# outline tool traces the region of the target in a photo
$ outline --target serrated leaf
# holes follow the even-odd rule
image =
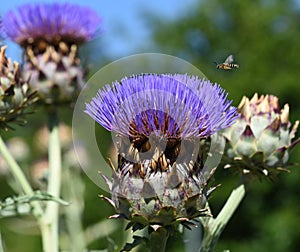
[[[15,196],[9,197],[0,202],[0,217],[5,217],[12,216],[29,214],[32,212],[32,208],[30,204],[31,202],[36,201],[53,201],[63,205],[69,205],[69,203],[44,192],[39,191],[35,191],[33,195],[29,195]]]
[[[39,191],[35,191],[33,196],[28,196],[29,198],[29,202],[34,201],[53,201],[65,206],[71,205],[70,204],[70,203],[59,198],[55,197],[51,195],[46,192]]]

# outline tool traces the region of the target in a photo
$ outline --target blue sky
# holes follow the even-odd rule
[[[91,7],[101,15],[103,20],[103,31],[101,36],[102,44],[102,48],[104,48],[107,55],[113,59],[115,59],[132,54],[151,51],[150,30],[145,19],[144,14],[146,12],[165,19],[175,19],[178,17],[188,14],[197,0],[187,0],[183,1],[165,0],[160,1],[158,0],[151,1],[131,0],[119,1],[99,0],[70,0],[62,2],[69,2]],[[13,0],[1,1],[1,5],[0,10],[1,14],[20,5],[25,3],[48,2],[56,2],[52,0],[44,0],[36,1],[29,0],[27,1]],[[15,59],[20,59],[21,51],[17,46],[5,41],[5,43],[9,45],[7,52],[9,56]]]

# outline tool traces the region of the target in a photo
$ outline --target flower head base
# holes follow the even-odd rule
[[[9,125],[12,123],[23,124],[26,122],[22,118],[26,107],[36,100],[35,93],[30,92],[29,89],[28,84],[20,78],[19,66],[17,62],[13,62],[5,56],[6,45],[0,48],[0,129],[8,130],[11,126]]]
[[[135,230],[148,226],[172,226],[177,223],[190,226],[190,220],[198,216],[207,214],[204,208],[209,191],[207,187],[208,179],[202,174],[203,164],[202,153],[199,154],[199,141],[232,124],[238,116],[235,108],[230,107],[230,103],[226,98],[227,94],[217,85],[212,85],[209,81],[192,76],[184,75],[158,74],[143,74],[123,79],[119,82],[114,82],[112,88],[108,85],[98,93],[86,107],[86,113],[105,128],[116,133],[116,141],[118,153],[118,168],[113,171],[113,182],[106,178],[112,194],[112,200],[106,199],[116,208],[117,214],[113,217],[121,217],[131,220],[129,226]]]
[[[291,148],[297,144],[300,140],[299,138],[293,141],[299,122],[298,120],[290,130],[291,124],[289,121],[289,107],[287,103],[281,111],[277,96],[269,95],[259,97],[256,93],[250,101],[247,97],[243,98],[238,108],[241,114],[241,116],[235,124],[224,130],[223,134],[228,141],[229,145],[227,153],[228,158],[226,167],[235,167],[240,168],[243,173],[258,176],[268,176],[272,177],[282,171],[287,171],[289,155]]]
[[[40,100],[47,104],[59,104],[72,102],[77,96],[84,83],[83,79],[85,71],[81,68],[78,53],[78,46],[87,41],[92,39],[101,22],[100,17],[91,9],[71,4],[64,4],[54,3],[52,4],[27,4],[22,6],[16,11],[10,11],[5,14],[3,20],[4,29],[8,37],[22,46],[25,50],[27,56],[23,72],[24,78],[30,78],[30,84],[33,89],[37,89],[40,97]]]

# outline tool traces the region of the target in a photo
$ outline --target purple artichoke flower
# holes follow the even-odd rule
[[[208,137],[212,134],[234,123],[238,116],[236,108],[230,106],[231,102],[227,100],[227,94],[219,85],[210,83],[210,81],[192,76],[176,74],[144,74],[125,78],[111,86],[107,85],[86,105],[86,113],[108,130],[116,133],[117,137],[118,163],[117,169],[114,168],[113,179],[105,178],[110,188],[112,199],[105,198],[114,206],[117,212],[113,217],[122,217],[130,220],[129,227],[135,230],[150,226],[153,230],[169,227],[179,223],[189,227],[193,218],[207,214],[205,208],[206,199],[210,191],[207,187],[208,179],[202,174],[203,162],[202,155],[199,151],[200,140]],[[185,157],[179,159],[179,155]]]
[[[86,107],[86,112],[96,121],[109,131],[115,132],[123,136],[128,136],[143,135],[147,137],[156,130],[162,132],[169,138],[181,138],[185,139],[191,137],[205,138],[220,130],[229,126],[237,119],[236,108],[230,106],[231,102],[227,100],[227,94],[218,84],[212,85],[209,81],[185,75],[156,75],[140,75],[122,79],[121,82],[115,82],[111,88],[108,84],[103,90],[99,90],[97,95]]]
[[[89,8],[67,3],[62,4],[58,3],[50,3],[48,4],[26,4],[21,6],[15,11],[12,10],[7,12],[3,17],[3,25],[8,37],[19,44],[23,46],[45,40],[47,42],[51,44],[53,43],[57,43],[62,40],[74,44],[80,44],[93,38],[101,22],[100,17],[93,10]]]
[[[3,22],[0,16],[0,38],[4,37],[4,33]]]
[[[19,44],[24,48],[26,55],[26,60],[22,74],[24,79],[29,79],[31,88],[38,90],[39,97],[45,104],[56,104],[69,103],[75,100],[84,83],[83,79],[86,72],[81,66],[78,54],[78,46],[92,39],[95,35],[101,23],[101,19],[96,12],[92,9],[72,4],[50,3],[52,4],[26,4],[19,7],[16,11],[12,10],[4,14],[3,19],[3,28],[7,37]]]

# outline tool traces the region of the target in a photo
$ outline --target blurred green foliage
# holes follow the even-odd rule
[[[278,0],[270,1],[266,0],[242,1],[235,0],[225,1],[213,0],[209,1],[202,1],[195,5],[189,14],[174,21],[168,22],[156,18],[151,20],[155,24],[153,30],[153,36],[158,47],[163,53],[169,53],[185,59],[197,66],[204,72],[209,79],[219,83],[229,91],[231,97],[237,100],[243,95],[251,95],[255,92],[264,93],[272,93],[282,97],[282,103],[287,102],[291,103],[293,109],[299,112],[299,108],[296,103],[300,89],[298,82],[300,63],[298,59],[300,50],[299,9],[293,2],[286,0],[282,1]],[[229,54],[233,54],[241,68],[236,71],[216,71],[213,62],[223,62]]]
[[[124,225],[122,221],[111,221],[107,220],[110,215],[114,214],[114,209],[106,202],[100,199],[99,195],[104,194],[108,196],[108,193],[102,190],[98,187],[88,178],[84,172],[75,167],[68,167],[63,164],[63,171],[70,168],[70,175],[73,181],[64,181],[62,187],[63,191],[70,186],[69,182],[74,184],[78,171],[83,181],[85,191],[80,203],[85,207],[81,216],[81,220],[84,230],[102,222],[102,224],[87,233],[87,240],[92,240],[87,248],[96,250],[103,249],[110,247],[122,246],[125,242],[123,241],[124,237],[123,233]],[[18,217],[0,218],[0,231],[5,251],[12,252],[24,252],[41,251],[41,242],[39,234],[39,228],[34,218],[30,216],[16,216]],[[35,113],[25,116],[28,121],[25,127],[16,126],[14,130],[2,133],[2,137],[7,140],[17,136],[25,139],[31,150],[28,158],[20,163],[27,177],[33,185],[35,190],[41,190],[46,188],[40,188],[38,184],[34,183],[33,172],[34,161],[47,157],[47,153],[43,153],[38,149],[39,145],[44,145],[44,139],[40,139],[37,143],[36,135],[38,130],[46,125],[47,119],[44,107],[34,103],[31,110]],[[13,189],[16,185],[12,176],[8,173],[0,174],[0,199],[2,200],[17,193]],[[69,211],[68,206],[60,206],[62,220],[60,223],[60,244],[63,249],[67,249],[71,246],[67,236],[68,232],[65,219],[64,221],[65,212]],[[73,110],[70,108],[61,108],[58,115],[63,123],[71,127]],[[107,138],[106,142],[109,146],[109,139],[110,135],[101,128],[97,127],[97,135],[107,134]],[[103,149],[103,155],[108,156],[108,148]],[[74,203],[75,199],[71,198],[65,198],[66,201]],[[103,179],[99,175],[99,180]],[[68,148],[72,148],[71,144]],[[101,166],[97,169],[101,170]]]
[[[273,94],[278,96],[282,107],[286,103],[290,103],[291,121],[299,120],[300,108],[299,98],[300,92],[300,60],[300,6],[296,1],[282,0],[247,0],[243,1],[235,0],[230,1],[211,0],[207,1],[199,1],[191,10],[189,14],[167,22],[150,16],[149,19],[155,24],[153,28],[153,36],[158,49],[163,52],[183,58],[197,66],[210,80],[218,83],[229,92],[229,96],[237,106],[243,95],[251,97],[256,92],[260,94]],[[300,221],[300,202],[299,191],[300,172],[297,165],[292,167],[290,174],[283,174],[275,181],[252,181],[247,191],[246,197],[224,232],[215,250],[220,251],[227,249],[231,251],[262,251],[299,251],[300,228],[297,226]],[[215,183],[221,183],[222,187],[213,194],[211,201],[214,214],[218,213],[231,191],[237,183],[238,177],[228,170],[224,171],[220,166],[215,177]],[[219,70],[215,68],[214,61],[222,63],[229,54],[233,54],[240,68],[232,71]],[[292,155],[292,162],[300,162],[300,147],[297,146]]]

